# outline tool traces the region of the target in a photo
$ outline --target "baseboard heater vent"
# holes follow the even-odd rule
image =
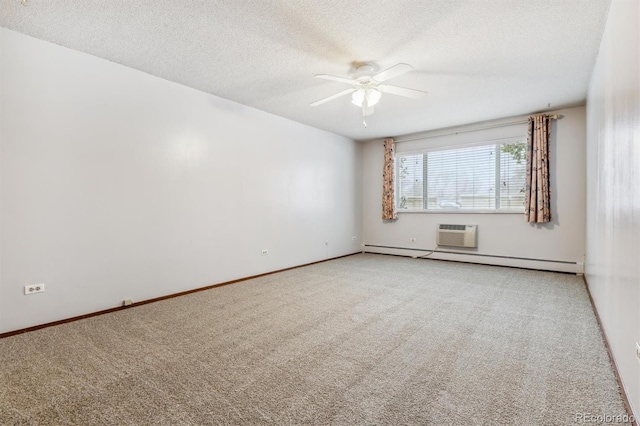
[[[477,225],[439,224],[436,237],[436,244],[439,246],[450,246],[454,247],[477,248]]]

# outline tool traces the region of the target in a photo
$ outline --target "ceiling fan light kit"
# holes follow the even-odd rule
[[[375,89],[357,89],[352,95],[352,103],[358,107],[362,107],[365,100],[367,105],[372,107],[377,104],[380,99],[382,94],[379,90]]]
[[[374,113],[374,106],[379,102],[383,93],[388,93],[400,96],[416,99],[421,99],[425,97],[428,92],[384,84],[381,83],[413,70],[411,66],[407,64],[399,63],[374,75],[374,67],[369,64],[361,65],[352,76],[351,79],[342,77],[322,74],[319,74],[314,77],[352,85],[351,88],[322,99],[311,104],[311,106],[317,106],[348,94],[352,94],[352,98],[351,102],[355,105],[362,108],[362,112],[363,118]],[[364,118],[363,123],[365,127],[368,126]]]

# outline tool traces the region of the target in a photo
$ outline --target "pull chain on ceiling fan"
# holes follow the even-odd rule
[[[363,122],[364,126],[367,127],[366,117],[374,113],[374,107],[379,101],[383,93],[388,93],[400,96],[416,99],[421,99],[425,97],[427,93],[423,91],[385,84],[381,84],[384,82],[413,70],[411,66],[402,62],[391,67],[374,75],[374,66],[367,64],[359,67],[353,75],[351,79],[332,75],[319,74],[314,77],[349,84],[351,88],[322,99],[310,104],[312,107],[317,106],[337,98],[351,94],[352,96],[352,103],[362,108]]]

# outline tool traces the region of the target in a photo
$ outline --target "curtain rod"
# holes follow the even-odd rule
[[[404,139],[394,140],[395,143],[399,143],[420,140],[437,137],[447,136],[476,131],[503,127],[520,124],[528,123],[528,119],[526,120],[521,120],[503,123],[481,127],[479,127],[447,133],[441,134],[410,138],[411,139]],[[560,119],[564,117],[561,115],[556,114],[552,115],[548,115],[550,119]]]

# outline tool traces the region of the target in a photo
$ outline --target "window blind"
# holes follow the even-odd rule
[[[397,176],[397,196],[396,205],[398,210],[470,211],[523,211],[524,204],[525,163],[524,158],[525,142],[512,142],[448,149],[422,151],[420,153],[396,154]]]

